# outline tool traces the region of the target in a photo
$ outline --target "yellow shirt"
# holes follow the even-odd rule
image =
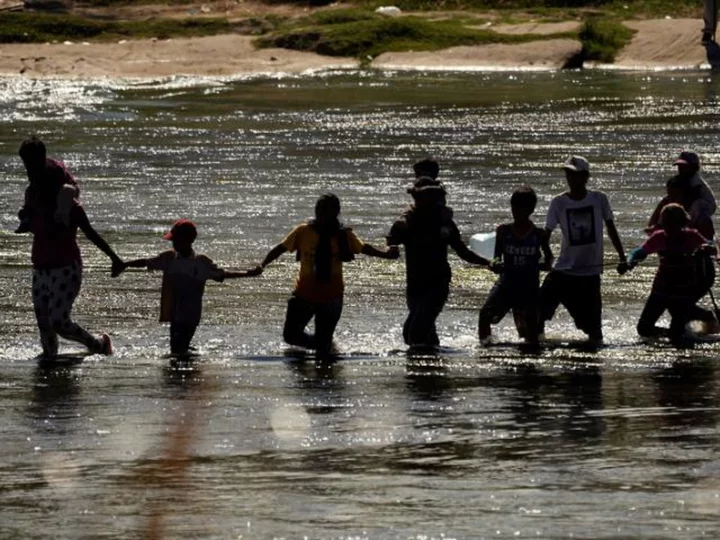
[[[308,224],[302,224],[297,227],[283,240],[282,245],[290,252],[300,251],[300,267],[295,286],[295,294],[300,297],[311,302],[325,302],[342,296],[344,291],[344,282],[342,270],[342,262],[339,256],[338,235],[331,239],[331,273],[329,282],[318,282],[315,273],[315,255],[320,235]],[[364,244],[350,229],[346,229],[349,249],[353,254],[360,254]]]

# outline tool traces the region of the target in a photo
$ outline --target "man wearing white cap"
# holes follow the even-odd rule
[[[599,342],[603,339],[601,317],[602,306],[600,280],[604,265],[603,252],[603,227],[607,227],[608,235],[620,259],[617,269],[620,274],[627,272],[627,262],[622,243],[613,220],[613,214],[607,197],[603,192],[587,190],[587,183],[590,176],[590,164],[584,157],[570,156],[563,165],[569,190],[554,198],[549,207],[546,220],[546,228],[550,233],[559,226],[562,233],[561,251],[553,269],[546,277],[540,290],[540,302],[541,330],[546,320],[551,320],[560,303],[566,308],[573,319],[577,328],[587,334],[590,340]]]

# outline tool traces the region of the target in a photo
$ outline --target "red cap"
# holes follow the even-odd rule
[[[191,220],[185,219],[178,219],[173,225],[169,232],[162,236],[166,240],[171,240],[176,237],[184,237],[193,242],[197,236],[197,229],[195,224]]]

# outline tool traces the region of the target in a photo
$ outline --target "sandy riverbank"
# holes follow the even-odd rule
[[[152,78],[183,74],[201,76],[226,76],[257,73],[294,73],[338,67],[351,68],[359,66],[357,59],[328,57],[283,49],[255,49],[252,37],[233,34],[183,39],[122,41],[117,43],[90,43],[18,44],[3,45],[0,49],[0,74],[21,74],[32,77],[133,77]],[[509,69],[516,68],[557,69],[580,50],[580,42],[570,39],[556,39],[511,45],[497,44],[469,47],[458,47],[436,52],[386,53],[373,60],[372,66],[381,69]],[[707,63],[706,51],[700,44],[701,21],[695,19],[629,21],[626,25],[638,31],[632,41],[619,56],[615,66],[628,69],[695,68]],[[500,32],[545,34],[576,29],[579,23],[570,21],[559,26],[555,23],[546,24],[498,25],[495,29]]]

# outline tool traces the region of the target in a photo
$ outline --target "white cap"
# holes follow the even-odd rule
[[[590,165],[588,161],[583,157],[579,156],[571,156],[564,162],[563,169],[575,171],[584,171],[589,173],[590,169]]]

